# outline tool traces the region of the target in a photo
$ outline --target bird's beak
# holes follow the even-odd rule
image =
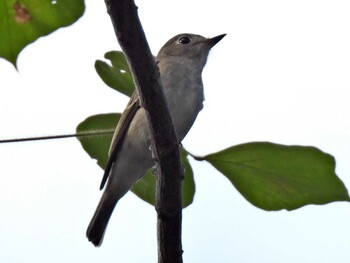
[[[208,44],[211,48],[217,44],[222,38],[226,36],[226,34],[222,34],[215,37],[211,38],[210,37],[207,41]]]

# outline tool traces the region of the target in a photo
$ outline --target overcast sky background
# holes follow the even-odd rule
[[[155,55],[163,44],[176,34],[185,32],[196,33],[209,37],[227,33],[226,37],[212,50],[203,74],[206,98],[204,108],[184,142],[185,148],[201,156],[230,146],[251,141],[268,141],[290,145],[311,145],[333,155],[337,160],[336,173],[350,189],[350,93],[350,3],[346,1],[269,1],[222,1],[154,0],[150,1],[137,1],[140,16],[152,51]],[[132,193],[127,194],[118,204],[111,219],[102,247],[96,248],[85,239],[85,231],[100,198],[99,184],[103,172],[84,151],[76,139],[58,140],[0,145],[0,262],[157,262],[156,234],[156,214],[153,207],[140,200]],[[120,50],[103,1],[87,0],[85,15],[72,26],[59,30],[27,47],[19,56],[17,72],[10,63],[0,59],[0,139],[9,138],[74,133],[76,125],[90,115],[122,111],[129,99],[109,88],[99,79],[94,69],[94,60],[103,58],[104,53],[111,50]],[[349,262],[350,250],[349,203],[341,202],[320,206],[310,205],[294,211],[267,212],[254,207],[241,196],[226,178],[209,165],[191,160],[194,170],[197,189],[193,205],[183,211],[183,236],[184,262],[238,262],[242,263],[261,262],[277,263],[284,262]]]

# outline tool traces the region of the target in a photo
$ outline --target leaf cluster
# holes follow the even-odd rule
[[[332,156],[314,147],[302,146],[288,146],[265,142],[252,142],[230,147],[221,151],[201,157],[192,156],[199,161],[206,161],[222,173],[244,197],[252,204],[257,207],[268,211],[285,209],[293,210],[309,204],[324,204],[336,201],[349,201],[349,196],[347,190],[342,182],[335,173],[335,161]],[[134,92],[134,86],[128,65],[122,52],[112,51],[105,54],[110,63],[98,59],[95,64],[96,70],[103,81],[110,87],[117,91],[129,96]],[[101,168],[105,167],[108,156],[108,151],[112,135],[100,137],[84,137],[78,138],[87,153],[96,160]],[[114,131],[121,114],[110,113],[91,116],[78,125],[76,133],[83,133],[109,130]],[[182,188],[183,198],[183,207],[190,205],[193,200],[195,192],[194,174],[188,159],[190,154],[183,148],[181,154],[185,172],[185,177]],[[151,169],[138,182],[131,190],[143,200],[153,205],[155,201],[155,189],[156,181]]]

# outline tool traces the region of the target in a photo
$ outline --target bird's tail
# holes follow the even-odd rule
[[[115,200],[114,197],[112,201],[110,195],[108,195],[105,191],[91,220],[89,225],[87,229],[86,235],[89,241],[93,243],[96,246],[100,246],[102,243],[104,234],[108,224],[110,218],[118,200]]]

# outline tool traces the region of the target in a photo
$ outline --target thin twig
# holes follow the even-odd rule
[[[56,139],[74,138],[85,137],[90,137],[99,136],[112,135],[114,132],[114,130],[98,130],[100,131],[84,132],[72,134],[50,135],[46,136],[26,137],[20,138],[4,139],[0,140],[0,144],[5,143],[30,142],[29,141],[49,140]]]

